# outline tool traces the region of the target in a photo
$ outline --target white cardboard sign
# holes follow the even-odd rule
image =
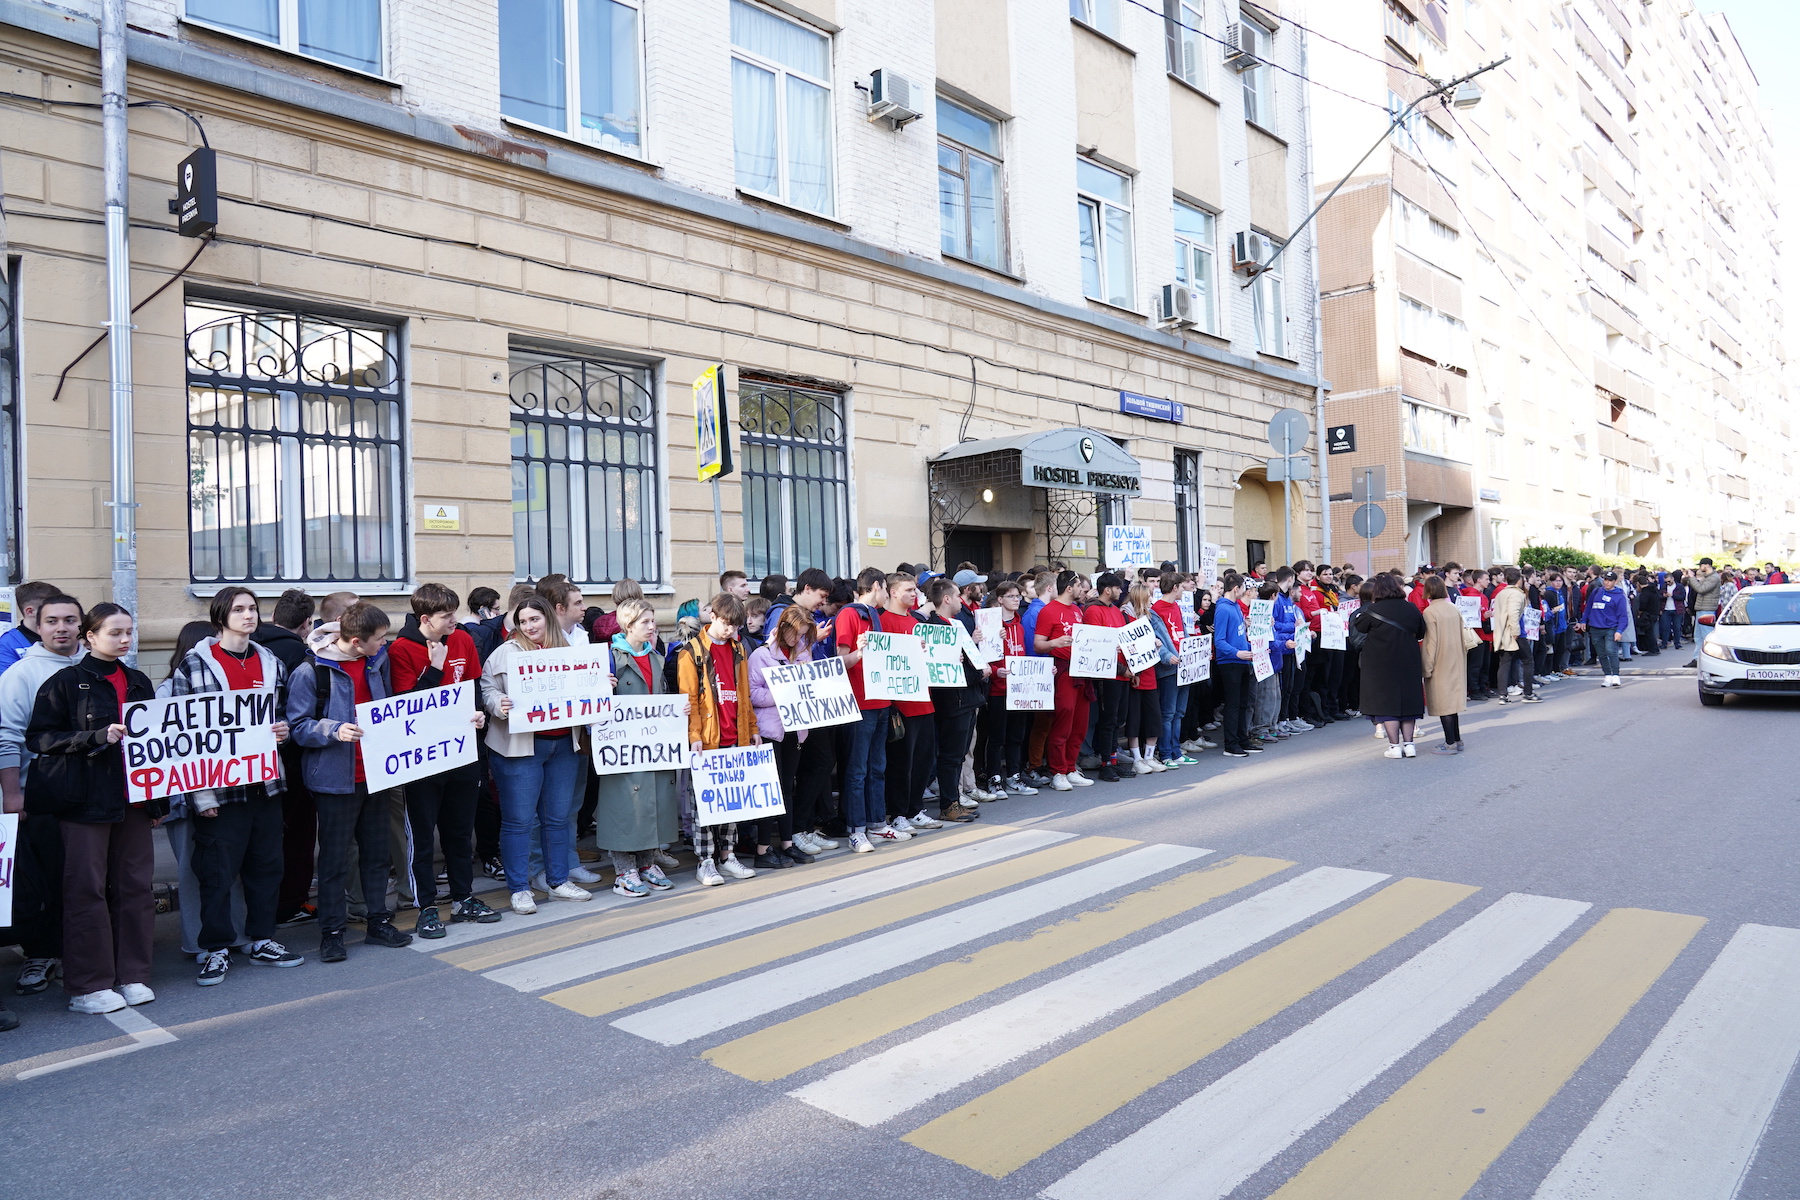
[[[0,814],[0,927],[12,925],[12,916],[19,814]]]
[[[922,643],[926,658],[928,688],[964,687],[967,682],[962,668],[963,657],[962,640],[968,636],[959,621],[944,625],[923,622],[915,626],[913,635]]]
[[[1268,639],[1252,639],[1252,665],[1256,682],[1260,682],[1272,676],[1276,673],[1272,665]]]
[[[544,732],[594,723],[605,711],[605,700],[611,696],[612,653],[609,645],[599,644],[515,652],[512,657],[508,693],[514,703],[507,720],[512,734]]]
[[[1008,656],[1005,660],[1007,695],[1006,707],[1010,711],[1051,711],[1054,707],[1054,660],[1046,657],[1022,656]]]
[[[1149,617],[1140,617],[1127,624],[1119,630],[1119,648],[1125,657],[1128,670],[1135,674],[1155,665],[1161,656],[1159,642]]]
[[[1250,601],[1247,636],[1251,640],[1261,639],[1268,641],[1273,639],[1273,618],[1275,599],[1254,599]]]
[[[774,697],[783,730],[793,732],[857,722],[861,716],[842,658],[834,655],[823,659],[805,660],[788,665],[765,668],[764,679]]]
[[[1478,596],[1459,596],[1455,597],[1455,604],[1461,614],[1464,627],[1471,629],[1479,629],[1481,624],[1481,615],[1482,599]]]
[[[1121,630],[1113,627],[1083,624],[1072,626],[1073,641],[1071,646],[1070,675],[1082,678],[1117,679],[1117,663]]]
[[[661,694],[653,695],[612,696],[601,719],[588,726],[595,774],[603,775],[647,771],[678,770],[688,765],[689,748],[688,697],[684,694]],[[740,720],[745,717],[740,707]]]
[[[1105,561],[1107,566],[1113,568],[1133,568],[1154,566],[1155,562],[1149,528],[1144,526],[1124,525],[1106,525],[1104,529],[1105,541]]]
[[[976,644],[990,663],[996,661],[1005,656],[1003,627],[1007,614],[1002,608],[986,608],[975,611],[977,629]]]
[[[396,787],[476,761],[478,754],[473,680],[407,693],[356,706],[356,724],[364,731],[359,747],[370,792]]]
[[[122,743],[125,760],[128,802],[137,803],[194,791],[271,782],[281,776],[274,727],[277,718],[275,690],[267,688],[189,695],[125,703],[121,719],[127,731]]]
[[[706,826],[755,821],[785,813],[785,806],[772,744],[765,744],[727,748],[691,754],[691,766],[697,825]]]
[[[1182,661],[1178,670],[1177,685],[1183,686],[1209,680],[1213,649],[1211,635],[1195,635],[1184,641],[1181,648]]]
[[[1324,650],[1347,650],[1348,615],[1340,611],[1322,611],[1320,615],[1321,629],[1321,638],[1320,647]]]
[[[1201,549],[1201,566],[1200,573],[1202,585],[1209,589],[1216,587],[1220,577],[1219,568],[1220,546],[1212,543],[1203,543]]]
[[[870,699],[905,700],[927,700],[927,661],[924,645],[918,636],[876,632],[863,634],[863,656],[861,660],[866,696]]]

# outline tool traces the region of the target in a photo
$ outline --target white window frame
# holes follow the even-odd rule
[[[783,205],[830,218],[835,218],[839,171],[835,155],[836,95],[832,77],[818,78],[734,44],[730,46],[731,57],[775,74],[777,172],[780,189],[779,195],[762,192],[736,184],[735,165],[733,173],[734,185],[740,192],[770,200]],[[824,89],[828,95],[825,158],[831,169],[825,209],[814,210],[798,204],[791,198],[792,186],[789,169],[786,79],[789,75]],[[767,15],[786,22],[826,40],[827,65],[835,76],[835,38],[821,29],[761,5],[750,5]]]
[[[1121,0],[1070,0],[1070,17],[1116,40],[1120,35],[1120,14]]]
[[[1080,163],[1116,176],[1123,181],[1127,202],[1122,205],[1115,200],[1082,189],[1077,171],[1078,216],[1083,220],[1092,219],[1095,232],[1094,244],[1100,291],[1108,292],[1111,273],[1106,242],[1106,217],[1108,209],[1122,212],[1125,217],[1126,234],[1125,291],[1124,303],[1105,295],[1088,295],[1089,299],[1116,307],[1136,311],[1135,234],[1133,180],[1131,176],[1083,159]]]
[[[1402,395],[1402,432],[1404,449],[1471,465],[1472,450],[1468,436],[1471,425],[1469,418],[1452,410],[1422,401],[1408,395]],[[1426,421],[1437,423],[1442,433],[1437,446],[1427,444],[1427,439],[1419,435],[1419,428]]]
[[[1510,479],[1510,465],[1505,435],[1501,431],[1489,429],[1485,434],[1485,440],[1487,473],[1491,478]]]
[[[1286,337],[1287,310],[1284,279],[1277,260],[1277,265],[1259,270],[1252,280],[1250,289],[1252,302],[1254,334],[1258,353],[1281,358],[1290,358]],[[1264,236],[1277,255],[1284,244]]]
[[[562,0],[563,11],[564,81],[564,108],[566,128],[542,125],[529,119],[502,112],[502,119],[506,122],[572,139],[608,152],[639,159],[646,159],[647,115],[647,66],[643,6],[643,0],[611,0],[637,12],[636,32],[638,140],[635,148],[616,143],[597,130],[589,130],[579,124],[581,104],[580,85],[581,72],[579,16],[580,0]]]
[[[960,179],[963,185],[962,210],[964,246],[970,250],[970,254],[952,254],[945,251],[946,256],[1001,272],[1010,271],[1010,252],[1007,217],[1007,180],[1004,157],[971,146],[939,128],[939,148],[953,151],[961,157]],[[969,159],[985,161],[994,168],[996,180],[995,210],[997,263],[984,263],[973,256],[973,197],[969,186]],[[948,105],[994,126],[996,143],[1003,152],[1006,135],[1006,123],[953,100],[939,96],[936,102]],[[951,173],[944,167],[940,161],[937,168],[940,174]]]
[[[1247,12],[1240,11],[1241,34],[1247,34],[1254,45],[1246,45],[1242,48],[1257,60],[1257,65],[1241,72],[1245,120],[1273,135],[1279,136],[1277,114],[1278,101],[1274,69],[1271,65],[1274,32]]]
[[[299,43],[299,8],[302,0],[278,0],[278,36],[274,41],[240,29],[226,27],[187,12],[187,0],[183,0],[181,21],[226,36],[277,49],[289,54],[336,69],[397,86],[398,82],[389,78],[390,26],[387,0],[376,0],[379,15],[380,63],[375,71],[345,64],[301,49]]]
[[[1205,52],[1210,43],[1204,32],[1206,27],[1203,0],[1165,0],[1165,25],[1167,36],[1168,72],[1199,90],[1208,91],[1208,62],[1210,56]]]
[[[1208,209],[1177,199],[1174,205],[1204,214],[1212,223],[1214,235],[1212,244],[1205,245],[1179,232],[1174,235],[1176,258],[1177,279],[1193,291],[1202,291],[1203,319],[1198,327],[1203,331],[1218,336],[1221,330],[1217,242],[1217,214]],[[1204,287],[1198,287],[1196,281],[1203,281]]]

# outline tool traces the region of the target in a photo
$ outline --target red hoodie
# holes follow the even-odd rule
[[[1309,627],[1315,635],[1322,634],[1320,613],[1334,607],[1328,600],[1324,592],[1314,584],[1304,584],[1298,590],[1295,596],[1295,602],[1305,617]]]
[[[455,626],[447,636],[446,658],[442,670],[430,668],[429,648],[415,627],[410,627],[392,642],[388,651],[394,695],[435,687],[451,685],[477,678],[482,673],[481,661],[472,637],[461,626]]]

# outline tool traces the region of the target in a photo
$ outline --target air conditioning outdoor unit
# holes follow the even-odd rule
[[[1268,34],[1258,25],[1246,21],[1230,22],[1225,29],[1224,63],[1240,73],[1261,65]]]
[[[1268,240],[1262,235],[1253,231],[1244,231],[1234,235],[1233,244],[1234,270],[1245,271],[1255,274],[1266,264],[1271,256],[1271,249]]]
[[[896,130],[923,115],[914,102],[915,86],[906,78],[884,69],[877,69],[871,73],[871,81],[868,117],[869,121],[886,121]]]
[[[1191,328],[1200,324],[1200,307],[1194,291],[1180,282],[1163,285],[1160,291],[1160,304],[1161,318],[1164,323],[1181,328]]]

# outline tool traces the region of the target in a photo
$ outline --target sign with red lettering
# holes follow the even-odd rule
[[[11,926],[12,920],[13,892],[19,817],[16,813],[0,815],[0,926]]]
[[[599,644],[524,651],[512,654],[507,692],[513,702],[507,721],[511,734],[546,732],[604,721],[609,713],[607,702],[611,695],[611,646]]]
[[[196,791],[271,782],[281,776],[274,727],[278,717],[274,690],[259,689],[190,695],[125,703],[121,718],[127,732],[121,744],[125,758],[128,800],[134,804]]]

